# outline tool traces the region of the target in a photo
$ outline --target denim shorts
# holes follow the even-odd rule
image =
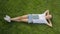
[[[33,23],[33,19],[36,20],[34,19],[39,19],[39,18],[38,14],[28,14],[28,23]]]
[[[33,22],[32,19],[32,14],[28,14],[28,23],[32,23]]]

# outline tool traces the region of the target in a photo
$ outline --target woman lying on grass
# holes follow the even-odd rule
[[[8,22],[14,21],[21,22],[22,20],[22,22],[35,23],[42,24],[46,24],[51,27],[52,27],[52,25],[51,20],[52,16],[53,15],[49,14],[49,10],[46,10],[44,13],[40,14],[29,14],[17,17],[13,18],[10,18],[7,14],[5,18],[4,16],[4,20],[6,20]]]

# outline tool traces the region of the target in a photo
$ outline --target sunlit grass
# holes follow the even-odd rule
[[[60,32],[60,0],[0,0],[0,34],[59,34]],[[46,25],[36,24],[31,24],[20,22],[12,22],[10,23],[6,22],[3,18],[6,14],[12,17],[21,16],[22,15],[35,13],[33,14],[37,14],[42,13],[46,10],[49,9],[51,14],[53,15],[52,24],[53,22],[53,27],[51,28]]]

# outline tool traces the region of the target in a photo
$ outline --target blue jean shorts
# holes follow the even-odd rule
[[[28,14],[28,23],[33,23],[32,18],[32,14]]]
[[[28,14],[28,23],[33,23],[33,19],[39,19],[39,18],[38,14]]]

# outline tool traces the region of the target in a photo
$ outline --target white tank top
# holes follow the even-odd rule
[[[37,14],[39,18],[40,19],[33,19],[33,23],[43,23],[41,24],[45,23],[44,24],[48,23],[45,17],[45,14]],[[33,15],[34,15],[34,14],[33,13]]]

